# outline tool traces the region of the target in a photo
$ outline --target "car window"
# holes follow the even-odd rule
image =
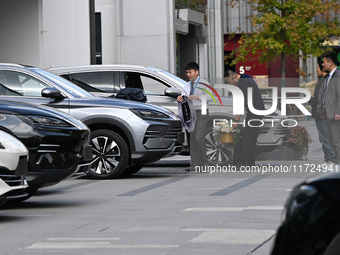
[[[148,67],[149,70],[155,72],[159,75],[171,80],[175,83],[180,85],[180,87],[184,87],[187,83],[186,81],[182,79],[177,76],[173,75],[173,74],[161,69],[156,68]]]
[[[72,75],[71,81],[79,86],[85,90],[89,92],[102,92],[113,93],[114,91],[114,72],[108,71],[97,71],[99,72],[94,72],[76,73]]]
[[[149,95],[154,94],[160,95],[164,95],[164,91],[170,86],[168,86],[156,79],[147,76],[143,76],[142,74],[141,78],[142,82],[145,92],[145,94]]]
[[[39,80],[25,73],[4,70],[0,72],[0,93],[7,95],[17,95],[33,97],[41,97],[41,91],[48,86],[44,84]]]
[[[130,72],[126,72],[124,76],[125,78],[125,87],[145,89],[144,90],[146,95],[164,95],[164,92],[169,86],[165,84],[159,80],[153,77],[147,75]]]
[[[138,73],[130,72],[126,72],[124,73],[125,87],[128,88],[133,88],[144,89],[140,76]]]
[[[53,86],[61,91],[65,91],[69,94],[76,98],[83,98],[94,97],[94,96],[78,86],[71,82],[65,79],[60,76],[53,74],[45,70],[38,68],[32,67],[34,68],[30,68],[30,71],[34,72],[45,79],[46,79],[53,83]]]

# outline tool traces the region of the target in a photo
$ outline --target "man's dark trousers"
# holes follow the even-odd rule
[[[245,121],[245,125],[240,134],[241,135],[240,144],[238,145],[236,162],[237,164],[248,165],[255,165],[256,151],[256,146],[257,140],[259,133],[260,127],[262,124],[261,119],[262,121],[263,116],[253,115],[248,115]],[[250,125],[247,124],[249,123]]]
[[[190,150],[191,164],[192,167],[199,166],[201,166],[207,163],[207,160],[205,136],[207,132],[207,126],[209,113],[207,111],[207,115],[203,115],[201,114],[201,110],[196,110],[196,119],[195,128],[193,132],[189,134],[188,138],[190,138],[188,142],[190,146]]]

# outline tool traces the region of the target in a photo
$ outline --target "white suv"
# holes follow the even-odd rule
[[[5,132],[0,130],[0,205],[8,200],[21,198],[26,196],[24,189],[28,187],[27,183],[24,177],[27,171],[28,161],[28,151],[26,147],[18,140],[13,136]]]

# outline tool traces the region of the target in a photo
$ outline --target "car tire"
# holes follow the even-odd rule
[[[218,164],[219,165],[233,165],[234,161],[234,145],[231,143],[223,143],[217,142],[217,141],[216,137],[217,133],[213,131],[210,131],[205,137],[206,147],[206,151],[209,164],[214,165]]]
[[[90,170],[87,174],[88,177],[94,179],[108,179],[117,178],[123,173],[127,166],[129,162],[130,155],[129,150],[127,144],[121,136],[114,132],[109,130],[96,130],[91,133],[91,142],[93,154],[93,158],[91,164]]]

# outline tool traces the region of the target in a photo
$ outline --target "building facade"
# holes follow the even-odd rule
[[[56,1],[46,0],[2,0],[0,4],[0,30],[2,37],[0,41],[0,62],[7,62],[29,64],[44,68],[55,66],[90,64],[112,64],[116,63],[148,65],[158,67],[185,78],[184,66],[191,60],[200,63],[201,75],[212,83],[223,83],[223,73],[228,66],[225,60],[228,53],[237,48],[237,37],[231,39],[227,36],[239,28],[245,32],[253,32],[253,27],[247,17],[253,13],[249,5],[241,1],[241,5],[233,8],[225,4],[225,0],[207,0],[207,14],[206,19],[202,13],[187,9],[175,10],[175,0],[60,0]],[[269,85],[269,78],[280,78],[280,59],[268,65],[262,65],[256,61],[248,61],[244,63],[238,63],[234,68],[237,72],[246,73],[257,78],[260,84]],[[296,57],[289,57],[287,61],[287,78],[299,78],[295,70],[303,63]],[[315,69],[317,58],[309,58],[307,66],[308,81],[316,79]],[[331,41],[333,48],[340,52],[337,38]]]
[[[56,1],[44,0],[2,0],[0,11],[0,29],[2,36],[0,43],[0,61],[29,64],[44,68],[55,66],[90,64],[112,64],[116,63],[127,64],[149,65],[161,68],[183,77],[185,64],[190,61],[197,61],[201,67],[201,74],[205,77],[209,77],[211,73],[216,76],[216,70],[219,70],[218,75],[223,75],[223,46],[221,26],[219,26],[221,32],[214,30],[214,35],[219,37],[219,43],[210,35],[203,14],[190,10],[175,10],[174,0],[60,0]],[[209,20],[220,23],[221,15],[216,20],[215,15]],[[213,50],[214,61],[209,59],[209,50]],[[212,6],[215,6],[215,2],[222,4],[221,0],[212,0]],[[217,69],[216,58],[217,52],[219,64]],[[211,61],[214,68],[209,69]],[[212,47],[207,46],[210,40]],[[222,6],[217,5],[220,11]]]

